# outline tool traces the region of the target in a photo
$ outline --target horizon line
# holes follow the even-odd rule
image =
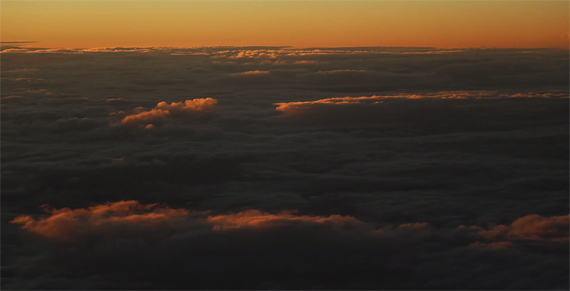
[[[570,47],[559,47],[555,46],[549,47],[530,47],[520,46],[507,47],[481,46],[449,47],[427,46],[401,46],[379,45],[369,46],[371,45],[359,46],[307,46],[281,45],[206,45],[184,46],[163,46],[159,45],[141,46],[102,46],[80,47],[75,47],[55,46],[51,47],[31,46],[18,46],[15,44],[38,44],[38,41],[0,41],[0,48],[6,45],[14,48],[31,49],[52,49],[71,50],[94,49],[111,49],[115,48],[136,49],[161,48],[166,49],[184,49],[207,48],[263,48],[286,49],[332,49],[355,48],[398,48],[421,49],[549,49],[570,50]]]

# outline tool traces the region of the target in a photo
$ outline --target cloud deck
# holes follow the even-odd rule
[[[548,289],[568,289],[568,51],[542,49],[321,48],[293,49],[284,47],[110,48],[82,50],[31,49],[14,45],[2,49],[2,283],[4,289]]]

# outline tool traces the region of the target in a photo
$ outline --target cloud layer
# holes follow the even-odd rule
[[[287,288],[331,287],[335,279],[321,277],[339,267],[352,276],[335,287],[362,289],[395,286],[400,279],[415,279],[404,286],[415,288],[450,288],[458,285],[445,283],[445,273],[424,278],[418,276],[425,265],[435,267],[456,251],[481,258],[457,259],[466,264],[482,263],[486,256],[494,256],[514,258],[522,256],[532,260],[535,250],[520,241],[547,243],[551,252],[568,252],[568,216],[550,217],[530,215],[517,219],[509,226],[502,225],[485,229],[478,227],[436,228],[427,223],[407,223],[396,226],[386,225],[380,228],[352,217],[339,215],[321,216],[296,214],[292,212],[268,213],[257,210],[248,210],[237,213],[213,215],[206,212],[195,212],[184,209],[174,209],[154,204],[147,205],[134,201],[122,201],[77,209],[53,209],[43,206],[49,216],[37,218],[21,215],[10,222],[21,225],[22,229],[56,243],[46,255],[52,259],[42,260],[40,264],[49,264],[50,260],[59,257],[58,252],[69,248],[65,261],[55,265],[64,272],[70,272],[69,268],[77,259],[94,261],[102,280],[99,284],[122,284],[112,280],[112,272],[129,262],[127,257],[148,257],[143,261],[162,271],[177,255],[183,260],[176,260],[176,269],[203,275],[211,271],[209,278],[221,278],[247,289],[280,287]],[[124,274],[128,282],[137,277],[144,278],[134,285],[122,285],[122,288],[156,287],[162,278],[147,268],[135,268],[132,272]],[[306,275],[296,279],[285,276],[258,277],[270,270]],[[221,281],[205,283],[199,279],[193,287],[223,288],[227,286]],[[165,286],[180,288],[184,286],[182,277],[170,275],[170,281]],[[90,267],[86,266],[73,271],[79,276],[88,275]],[[425,257],[424,251],[434,247],[441,250],[434,255]],[[325,267],[325,261],[336,264],[335,268]],[[248,273],[236,272],[235,268],[245,268]],[[386,265],[386,260],[396,263],[398,267]],[[374,270],[386,270],[386,274],[378,275]],[[254,253],[264,254],[260,257],[248,257]],[[503,287],[516,286],[516,282],[510,282]],[[122,254],[112,259],[106,254]],[[530,270],[519,269],[515,272],[523,273]],[[383,275],[396,275],[396,280]],[[367,271],[363,266],[375,267]],[[430,246],[435,240],[439,246]],[[38,268],[42,266],[29,266],[26,268]],[[490,250],[481,252],[481,248]]]
[[[73,50],[24,48],[16,45],[2,48],[2,210],[2,289],[568,289],[569,146],[568,51],[543,49],[324,48],[294,49],[282,47],[112,48]]]

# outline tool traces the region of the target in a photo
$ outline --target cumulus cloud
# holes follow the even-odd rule
[[[57,209],[43,206],[48,216],[19,216],[10,221],[27,232],[48,240],[44,244],[49,247],[44,259],[17,268],[31,269],[51,266],[62,272],[73,272],[76,278],[89,277],[96,273],[105,284],[129,288],[140,288],[141,282],[150,286],[162,285],[168,289],[225,288],[237,284],[243,288],[271,288],[279,285],[285,288],[297,289],[318,286],[322,288],[340,287],[348,289],[379,289],[401,286],[400,278],[409,278],[408,288],[421,289],[429,286],[436,288],[466,286],[446,281],[446,276],[453,276],[460,280],[468,280],[469,272],[452,274],[440,264],[447,264],[450,257],[458,263],[475,267],[492,259],[499,269],[506,267],[505,262],[520,259],[521,253],[510,252],[515,241],[487,235],[498,228],[493,226],[487,230],[477,226],[452,228],[438,228],[427,223],[415,222],[377,227],[350,216],[336,215],[325,216],[301,214],[290,211],[270,213],[252,209],[231,214],[213,214],[208,211],[197,212],[155,204],[145,204],[135,201],[120,201],[76,209],[65,208]],[[530,214],[511,223],[511,232],[519,238],[535,239],[535,235],[553,237],[567,237],[567,217],[545,217]],[[129,264],[130,260],[138,257],[140,263],[150,264],[170,274],[168,283],[161,283],[164,272],[153,273],[147,268],[132,266],[120,281],[112,275]],[[490,274],[496,287],[509,288],[518,280],[502,280]],[[198,276],[189,283],[186,275],[178,276],[171,264]],[[510,268],[515,274],[530,274],[531,270],[519,266]],[[533,249],[524,252],[524,259],[536,261]],[[211,278],[226,278],[215,282],[199,279],[209,273]],[[561,285],[560,277],[554,277],[549,286]],[[343,272],[342,279],[331,278],[330,273]],[[74,281],[68,281],[60,287],[65,289],[74,286]],[[57,276],[43,278],[43,283],[58,280]],[[567,245],[567,241],[547,240],[552,243]],[[88,259],[93,265],[76,265]],[[33,280],[26,285],[9,285],[14,286],[37,286]],[[281,276],[282,272],[291,272],[297,276]],[[490,253],[480,252],[481,247],[488,249]],[[138,276],[142,281],[130,282]],[[484,244],[479,241],[483,238],[487,239]],[[470,286],[484,286],[476,283]]]
[[[128,201],[110,202],[85,208],[73,209],[68,208],[56,209],[43,204],[42,208],[49,216],[35,218],[31,216],[18,216],[9,223],[20,224],[22,229],[49,239],[60,241],[76,241],[84,239],[92,239],[98,236],[116,238],[134,236],[135,230],[143,230],[158,234],[167,230],[182,233],[190,231],[189,225],[199,230],[198,226],[216,231],[243,230],[253,229],[266,230],[279,228],[302,227],[317,225],[335,230],[356,229],[363,233],[387,235],[424,232],[435,234],[436,229],[428,223],[422,222],[406,223],[395,226],[388,225],[378,229],[351,216],[333,215],[328,216],[300,215],[293,211],[284,211],[274,214],[252,209],[230,214],[209,215],[208,211],[202,212],[195,212],[182,208],[172,208],[157,204],[144,204],[133,200]],[[486,229],[481,227],[460,225],[457,229],[474,233],[496,245],[519,240],[547,241],[568,244],[568,232],[569,216],[544,217],[537,215],[528,215],[514,221],[510,226],[499,225]]]
[[[119,238],[136,236],[137,230],[144,230],[147,236],[151,230],[157,237],[166,231],[180,227],[180,223],[184,221],[189,212],[183,209],[173,209],[162,207],[156,204],[145,205],[134,201],[122,201],[93,206],[83,209],[51,209],[48,205],[44,205],[44,209],[50,216],[43,218],[35,219],[30,216],[19,216],[10,222],[24,225],[21,227],[29,232],[54,240],[71,242],[84,241],[95,239],[101,239],[105,237]]]
[[[476,227],[470,227],[471,230],[478,230],[478,234],[484,238],[486,242],[477,241],[470,246],[479,247],[487,247],[493,249],[509,249],[518,245],[536,242],[541,243],[558,243],[567,245],[569,240],[569,223],[570,215],[562,216],[544,217],[537,215],[527,215],[516,220],[510,225],[497,225],[487,230]]]
[[[43,204],[42,209],[49,215],[45,217],[19,216],[10,221],[10,223],[21,224],[21,228],[31,233],[53,240],[65,242],[76,242],[84,240],[102,239],[103,237],[117,239],[122,237],[132,239],[140,235],[140,231],[144,230],[147,234],[154,233],[156,238],[169,232],[182,233],[190,231],[189,225],[195,228],[210,229],[218,231],[224,231],[236,229],[266,229],[315,224],[326,225],[334,229],[366,225],[353,217],[348,216],[332,215],[327,217],[304,215],[297,215],[290,211],[284,211],[276,214],[272,214],[255,210],[248,210],[237,213],[225,215],[210,215],[206,216],[209,212],[193,212],[182,208],[174,209],[156,204],[144,204],[132,200],[108,203],[77,209],[64,208],[55,209]]]
[[[199,99],[187,100],[184,102],[173,102],[169,104],[166,102],[160,102],[154,108],[149,111],[143,111],[145,108],[137,108],[134,110],[134,114],[126,116],[118,124],[130,126],[138,126],[142,127],[151,126],[158,126],[163,125],[168,122],[172,122],[188,120],[192,120],[206,115],[213,112],[217,103],[217,100],[210,98],[201,98]]]

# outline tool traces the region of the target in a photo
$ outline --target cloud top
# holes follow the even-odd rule
[[[132,236],[142,230],[151,230],[159,232],[178,227],[190,212],[183,209],[173,209],[153,204],[144,205],[136,201],[121,201],[77,209],[64,208],[60,209],[51,209],[46,204],[42,207],[50,216],[36,219],[29,216],[20,216],[11,221],[11,223],[22,224],[22,228],[31,233],[39,235],[48,239],[65,242],[77,242],[104,236],[118,238],[124,236]]]
[[[120,121],[119,124],[130,126],[149,127],[159,126],[169,122],[174,122],[186,120],[191,120],[205,115],[214,111],[217,100],[210,98],[198,98],[200,99],[187,100],[183,102],[173,102],[169,104],[166,102],[159,102],[154,108],[149,111],[144,111],[144,108],[139,107],[134,110],[134,114],[127,116]]]
[[[275,103],[277,111],[288,112],[296,110],[300,110],[309,108],[314,105],[324,104],[333,105],[360,104],[379,104],[388,99],[401,99],[405,100],[410,99],[490,99],[513,98],[568,98],[568,94],[563,92],[552,92],[538,93],[534,92],[509,94],[491,90],[475,90],[473,91],[444,91],[432,93],[401,94],[389,95],[353,97],[344,97],[328,98],[311,101],[287,102]]]
[[[248,228],[273,228],[281,226],[289,226],[301,224],[326,224],[331,226],[334,228],[342,228],[351,225],[360,225],[363,223],[353,217],[347,216],[333,215],[326,217],[302,215],[296,215],[292,212],[281,212],[278,214],[274,214],[264,213],[258,210],[249,210],[228,215],[208,216],[208,222],[213,223],[215,230],[222,230]]]
[[[482,229],[478,232],[483,238],[494,240],[519,241],[546,241],[568,243],[569,239],[569,215],[563,216],[544,217],[534,214],[525,216],[514,221],[510,226],[504,225],[499,225],[487,230]]]
[[[266,230],[277,229],[290,230],[315,227],[332,231],[353,230],[361,234],[369,236],[435,235],[438,230],[426,222],[405,223],[395,226],[386,226],[382,228],[376,228],[351,216],[333,215],[326,216],[310,215],[299,215],[294,211],[284,211],[274,214],[253,209],[230,214],[208,215],[208,212],[196,212],[181,208],[176,209],[157,204],[144,204],[133,200],[106,203],[85,208],[73,209],[68,208],[54,209],[46,205],[41,206],[49,216],[45,217],[19,216],[9,222],[15,224],[20,224],[23,230],[51,240],[66,242],[96,241],[103,239],[137,238],[150,239],[165,238],[172,235],[200,231]],[[527,215],[516,220],[510,225],[499,225],[486,228],[460,225],[456,230],[466,236],[470,235],[479,241],[469,244],[473,247],[508,248],[528,241],[568,244],[568,234],[569,216],[544,217],[537,215]],[[453,235],[451,230],[447,235]]]

